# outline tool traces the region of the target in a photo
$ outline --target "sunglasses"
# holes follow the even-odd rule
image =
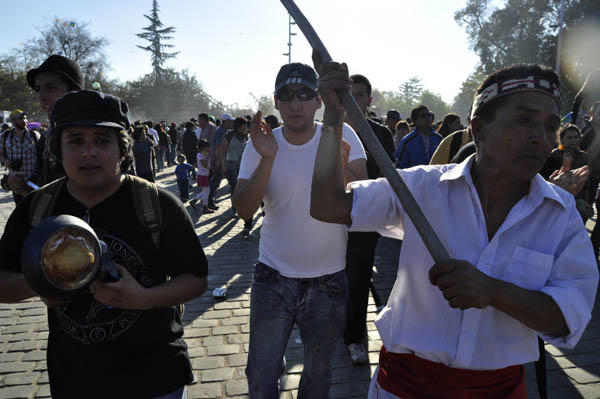
[[[309,89],[301,89],[295,90],[285,89],[281,89],[276,95],[278,100],[284,102],[291,102],[295,96],[300,102],[303,102],[311,100],[315,98],[317,94],[316,92]]]

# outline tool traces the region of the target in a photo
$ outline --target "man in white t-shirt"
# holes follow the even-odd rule
[[[265,215],[262,226],[259,248],[260,253],[253,280],[251,295],[250,344],[246,373],[248,378],[250,398],[278,398],[278,380],[288,339],[294,323],[298,325],[304,348],[304,365],[297,398],[324,399],[328,397],[330,381],[330,365],[336,342],[343,332],[346,318],[347,286],[345,273],[347,233],[345,226],[320,222],[309,215],[312,176],[318,143],[322,134],[334,134],[325,126],[314,122],[315,113],[321,106],[321,100],[317,93],[317,74],[310,66],[298,63],[283,65],[277,76],[275,86],[275,104],[283,120],[283,127],[271,131],[260,119],[260,111],[252,120],[251,139],[244,150],[233,201],[238,214],[245,220],[251,218],[263,200]],[[364,149],[356,134],[348,125],[343,126],[343,136],[350,146],[345,172],[346,182],[367,178]]]

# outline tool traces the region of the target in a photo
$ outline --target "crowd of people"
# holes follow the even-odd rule
[[[331,361],[337,340],[342,337],[354,364],[367,363],[366,315],[375,251],[380,234],[403,240],[396,283],[376,322],[382,341],[379,366],[371,382],[369,398],[481,396],[503,398],[526,398],[523,364],[538,359],[537,335],[557,346],[574,347],[590,320],[598,281],[597,255],[600,244],[600,226],[589,237],[583,223],[593,215],[600,181],[600,135],[600,71],[591,73],[576,100],[574,109],[561,124],[562,99],[559,78],[551,69],[537,65],[514,65],[489,75],[478,89],[464,127],[458,114],[446,114],[438,123],[427,105],[417,105],[405,119],[393,108],[381,119],[369,112],[372,86],[364,74],[349,75],[345,64],[316,62],[315,68],[301,63],[284,64],[275,78],[274,101],[282,122],[275,115],[212,116],[204,112],[184,122],[131,121],[128,106],[121,98],[84,88],[79,66],[65,57],[54,55],[26,75],[50,121],[43,133],[27,129],[27,111],[14,110],[0,138],[0,158],[8,171],[1,185],[12,192],[16,205],[0,241],[0,302],[14,302],[37,296],[23,276],[20,254],[43,195],[53,197],[48,215],[68,214],[84,218],[113,252],[121,278],[115,282],[92,282],[89,292],[66,301],[41,297],[48,308],[49,335],[47,362],[52,395],[57,398],[100,397],[186,398],[185,386],[194,380],[183,337],[180,305],[206,291],[209,266],[188,213],[201,207],[203,215],[216,211],[223,178],[228,182],[232,211],[244,221],[243,237],[248,237],[255,213],[262,207],[263,219],[250,299],[250,340],[246,370],[250,398],[277,398],[283,359],[291,329],[297,324],[305,352],[298,393],[299,399],[327,398],[331,379]],[[372,131],[446,247],[451,259],[433,261],[411,218],[394,193],[361,137],[369,133],[345,113],[338,91],[352,94]],[[135,196],[140,187],[153,187],[153,204],[151,223],[137,218]],[[177,181],[179,199],[154,184],[157,174],[174,165],[174,174],[164,175]],[[324,106],[323,122],[315,121],[316,110]],[[579,114],[588,104],[590,115]]]

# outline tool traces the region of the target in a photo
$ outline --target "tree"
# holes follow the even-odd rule
[[[416,76],[412,76],[408,81],[402,83],[399,88],[400,93],[399,96],[401,100],[404,104],[404,109],[412,109],[421,95],[423,91],[423,86],[421,83],[422,78]]]
[[[15,56],[7,56],[0,57],[0,109],[5,110],[21,109],[27,112],[30,120],[35,121],[45,121],[47,117],[46,113],[42,110],[33,91],[29,89],[28,82],[27,84],[25,70],[20,66]]]
[[[490,0],[467,0],[466,6],[455,13],[455,20],[464,27],[469,35],[472,48],[479,57],[479,68],[485,75],[508,65],[525,62],[540,63],[554,67],[556,60],[560,0],[507,0],[502,8],[492,6]],[[561,68],[561,77],[566,98],[569,102],[581,83],[583,77],[591,70],[600,66],[595,47],[591,52],[588,47],[573,53],[572,46],[566,46],[561,55],[561,64],[568,60],[571,68]],[[600,19],[600,3],[596,0],[564,0],[565,6],[564,32],[565,44],[578,31],[578,27],[592,21],[597,24]],[[585,42],[592,41],[598,34],[580,36],[576,41]]]
[[[108,45],[108,40],[103,37],[94,37],[89,30],[89,23],[66,18],[61,18],[54,17],[54,21],[43,28],[39,30],[41,37],[31,38],[27,40],[23,46],[21,57],[23,61],[24,70],[36,67],[51,55],[56,54],[65,56],[78,64],[85,78],[103,73],[108,66],[104,52],[104,48]]]
[[[469,114],[476,89],[479,87],[485,77],[485,73],[479,67],[463,82],[459,93],[454,99],[452,106],[452,110],[460,116],[464,122],[469,115]]]
[[[267,116],[271,114],[277,114],[272,96],[266,95],[261,95],[258,99],[257,106],[258,110],[261,110],[263,117]]]
[[[176,32],[176,29],[172,26],[164,28],[162,23],[158,15],[159,9],[157,0],[153,0],[152,9],[150,15],[144,14],[144,17],[149,20],[150,25],[143,28],[144,32],[135,35],[151,43],[147,46],[143,46],[137,45],[137,47],[142,49],[151,53],[151,60],[155,79],[159,79],[164,71],[163,66],[167,59],[175,58],[179,52],[167,53],[166,49],[175,47],[173,45],[162,43],[173,38],[170,34]]]
[[[439,94],[432,92],[428,90],[424,90],[421,95],[419,99],[419,103],[425,105],[430,111],[434,113],[436,121],[442,119],[446,114],[450,112],[451,107],[445,102]]]

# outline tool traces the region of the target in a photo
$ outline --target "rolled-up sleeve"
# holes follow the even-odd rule
[[[352,222],[350,227],[350,231],[375,231],[385,236],[398,239],[402,239],[404,234],[402,225],[403,211],[396,196],[388,182],[385,178],[381,178],[374,180],[368,180],[352,182],[349,186],[353,193],[353,205],[351,214]]]
[[[586,230],[581,228],[581,219],[573,205],[570,213],[569,224],[565,230],[564,238],[557,249],[557,254],[547,284],[540,290],[550,296],[556,303],[560,309],[569,329],[568,335],[563,337],[552,336],[539,332],[540,336],[547,342],[560,347],[573,348],[581,337],[587,325],[590,321],[598,284],[598,271],[591,243]]]

